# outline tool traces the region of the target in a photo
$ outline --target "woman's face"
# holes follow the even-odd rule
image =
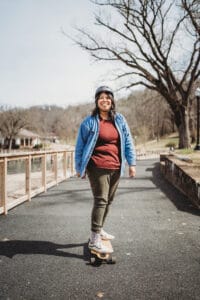
[[[112,101],[109,96],[109,95],[103,92],[99,95],[99,96],[97,104],[100,111],[107,112],[109,112],[111,108],[112,102]]]

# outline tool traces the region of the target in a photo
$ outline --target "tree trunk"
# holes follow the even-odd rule
[[[187,109],[187,107],[181,106],[179,110],[179,111],[175,117],[175,121],[178,129],[179,135],[179,149],[188,148],[190,148],[191,147],[190,142],[190,138],[189,121],[189,115]]]
[[[191,143],[195,143],[196,141],[195,126],[195,124],[194,119],[190,118],[189,120],[189,124],[190,132]]]
[[[12,148],[12,137],[10,137],[9,140],[9,150],[8,148],[9,152],[10,152]]]

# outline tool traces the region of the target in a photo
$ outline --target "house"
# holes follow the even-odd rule
[[[15,145],[17,145],[21,148],[27,147],[25,148],[31,148],[41,143],[40,136],[37,134],[26,129],[21,129],[18,134],[15,138]]]
[[[40,136],[37,134],[26,129],[20,129],[18,134],[12,139],[12,148],[21,148],[19,149],[28,148],[32,148],[37,145],[40,144],[41,144]],[[4,137],[0,136],[0,146],[3,148],[8,148],[9,146],[9,140],[6,138],[2,138]]]

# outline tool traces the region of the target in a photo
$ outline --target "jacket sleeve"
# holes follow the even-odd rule
[[[127,161],[129,166],[134,165],[136,165],[136,154],[134,145],[132,136],[130,130],[130,129],[125,118],[123,118],[124,120],[124,134],[125,152],[125,157]]]
[[[85,145],[87,141],[88,132],[89,132],[88,128],[85,121],[83,121],[80,126],[78,132],[75,149],[75,168],[77,173],[80,173],[81,166],[83,153]]]

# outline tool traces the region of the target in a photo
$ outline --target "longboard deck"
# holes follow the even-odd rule
[[[112,255],[113,253],[114,251],[111,243],[110,240],[102,240],[103,245],[104,245],[109,248],[112,252],[112,253],[100,253],[97,251],[89,248],[91,256],[90,259],[91,264],[101,263],[104,262],[112,264],[116,263],[116,258]]]

